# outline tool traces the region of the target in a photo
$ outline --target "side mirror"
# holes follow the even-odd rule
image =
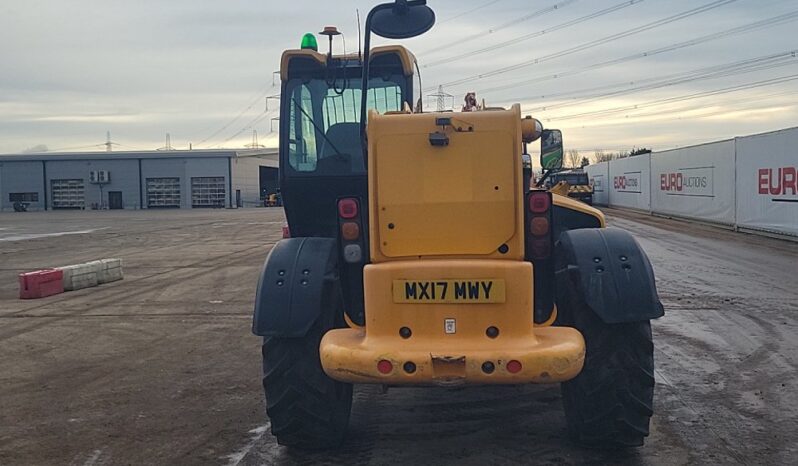
[[[367,146],[365,142],[366,136],[367,101],[370,60],[371,32],[388,39],[402,39],[414,37],[423,34],[433,27],[435,23],[435,12],[426,5],[426,0],[395,0],[395,2],[379,4],[370,11],[366,18],[364,50],[361,89],[360,127],[362,144],[364,153],[364,160],[368,160],[366,154]]]
[[[547,129],[542,131],[541,138],[541,146],[540,161],[541,167],[545,170],[559,170],[563,164],[563,151],[562,134],[560,130],[549,130]]]
[[[405,39],[420,35],[431,29],[435,22],[435,12],[426,5],[426,0],[397,0],[393,3],[388,3],[376,6],[370,14],[371,31],[382,37],[390,39]]]

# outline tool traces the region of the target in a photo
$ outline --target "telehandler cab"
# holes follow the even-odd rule
[[[343,442],[350,414],[353,384],[462,386],[496,384],[561,383],[566,417],[571,434],[583,444],[608,448],[642,445],[652,413],[654,373],[650,320],[663,315],[650,262],[636,241],[625,231],[606,228],[603,213],[577,201],[529,185],[521,148],[541,138],[541,165],[549,171],[562,166],[562,134],[544,129],[536,119],[521,117],[520,106],[471,112],[413,112],[414,55],[399,45],[370,48],[371,32],[393,40],[421,35],[433,26],[436,17],[424,0],[400,0],[376,6],[366,18],[364,54],[336,56],[332,52],[333,27],[324,30],[331,40],[330,54],[318,53],[315,38],[306,34],[302,49],[285,51],[281,60],[280,185],[291,237],[277,242],[266,260],[257,290],[252,332],[263,337],[263,382],[272,432],[280,444],[309,449],[333,448]]]

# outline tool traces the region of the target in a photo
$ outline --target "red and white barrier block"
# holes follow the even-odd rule
[[[63,272],[59,269],[46,269],[42,270],[19,274],[19,295],[20,299],[36,299],[59,294],[64,292],[63,279]]]
[[[40,298],[68,291],[72,291],[91,287],[123,279],[122,264],[122,259],[102,259],[85,263],[66,266],[53,269],[48,269],[25,273],[19,275],[20,299],[29,299]]]

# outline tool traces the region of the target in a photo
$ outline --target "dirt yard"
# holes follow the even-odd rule
[[[278,209],[113,212],[52,212],[0,215],[0,464],[327,464],[331,465],[426,464],[488,465],[525,464],[794,464],[798,449],[798,275],[793,272],[798,261],[798,244],[624,212],[608,211],[611,225],[631,231],[651,256],[667,316],[654,323],[658,382],[651,436],[643,448],[616,454],[582,449],[567,440],[558,386],[445,389],[391,389],[385,394],[375,387],[357,387],[348,442],[341,452],[305,455],[276,446],[268,431],[260,383],[260,340],[249,332],[257,276],[267,252],[280,237],[284,214]],[[18,301],[16,276],[19,272],[116,256],[124,259],[124,281],[38,300]]]

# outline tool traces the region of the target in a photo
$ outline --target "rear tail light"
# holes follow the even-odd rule
[[[344,247],[343,252],[344,260],[348,263],[358,263],[362,261],[363,255],[361,246],[358,244],[348,244]]]
[[[338,201],[338,211],[341,218],[348,219],[352,219],[358,216],[358,204],[356,199],[350,198],[345,198]]]
[[[537,259],[544,258],[548,257],[551,252],[551,242],[547,237],[542,239],[535,239],[531,241],[531,251],[532,257]]]
[[[545,191],[533,191],[529,196],[529,210],[534,214],[542,214],[546,213],[549,209],[551,204],[551,199],[549,193]]]
[[[543,216],[535,217],[531,220],[530,225],[531,232],[533,236],[538,237],[544,236],[548,233],[549,229],[549,222],[547,218]]]
[[[527,212],[528,225],[526,247],[527,254],[526,255],[528,260],[542,260],[547,259],[551,256],[553,240],[552,227],[552,202],[551,193],[541,190],[531,191],[528,195],[528,214]]]
[[[288,225],[284,225],[282,228],[282,238],[284,239],[291,238],[289,226]]]
[[[362,230],[362,218],[359,207],[359,200],[356,198],[343,198],[338,200],[337,206],[339,217],[339,225],[340,245],[342,254],[344,261],[350,264],[358,264],[363,262],[364,258],[364,240]]]
[[[360,235],[360,229],[359,225],[355,222],[346,222],[341,225],[341,234],[343,239],[347,241],[353,241],[358,239]]]

